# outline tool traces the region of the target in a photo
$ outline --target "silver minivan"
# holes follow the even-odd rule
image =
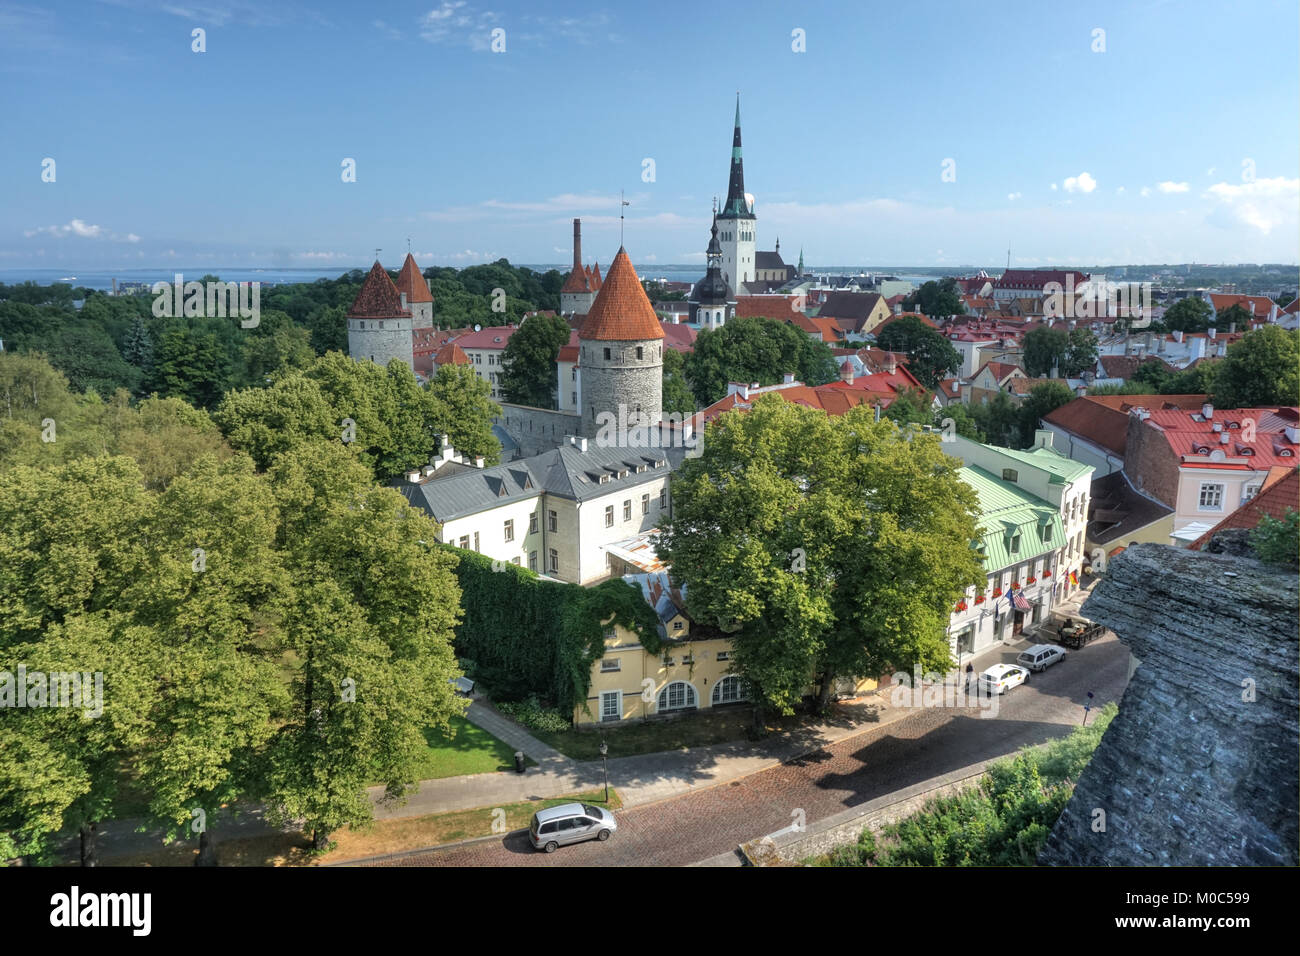
[[[1018,656],[1016,662],[1021,665],[1036,673],[1041,672],[1054,663],[1065,659],[1066,651],[1054,645],[1034,645],[1027,649]]]
[[[533,815],[529,831],[530,842],[535,849],[553,853],[559,846],[595,839],[605,842],[618,827],[612,814],[607,810],[587,804],[572,803],[540,810]]]

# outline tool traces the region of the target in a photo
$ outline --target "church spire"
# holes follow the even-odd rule
[[[737,97],[728,193],[726,202],[722,214],[724,218],[753,218],[745,198],[739,100],[739,91]]]

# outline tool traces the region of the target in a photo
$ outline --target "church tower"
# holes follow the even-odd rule
[[[347,315],[349,354],[355,361],[369,360],[386,367],[392,359],[400,359],[410,368],[414,369],[413,342],[413,318],[411,310],[403,307],[401,294],[378,260],[375,261]]]
[[[745,293],[744,284],[755,280],[755,217],[752,205],[745,193],[742,154],[739,97],[737,93],[733,143],[727,200],[717,220],[722,256],[721,262],[722,278],[737,295]]]
[[[664,332],[625,250],[620,247],[578,332],[581,393],[582,434],[595,438],[601,429],[600,414],[606,412],[629,424],[657,425],[662,420],[662,377]]]
[[[735,316],[736,300],[722,274],[723,251],[719,240],[719,228],[715,202],[714,220],[711,230],[711,239],[706,250],[707,268],[706,276],[694,285],[688,300],[689,308],[689,323],[701,329],[716,329],[722,327],[727,319]]]

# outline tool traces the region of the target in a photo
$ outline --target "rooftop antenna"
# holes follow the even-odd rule
[[[1007,268],[1009,271],[1010,266],[1011,252],[1010,245],[1008,249],[1007,264]]]
[[[621,188],[620,193],[620,248],[624,245],[623,241],[624,229],[624,222],[623,207],[627,207],[631,204],[624,199],[624,192]]]

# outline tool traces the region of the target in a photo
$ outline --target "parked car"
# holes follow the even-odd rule
[[[980,680],[983,690],[987,693],[1000,695],[1012,688],[1026,682],[1029,673],[1025,668],[1016,665],[998,664],[990,667],[981,674]]]
[[[1040,645],[1030,646],[1017,657],[1017,664],[1025,667],[1034,672],[1041,672],[1053,664],[1065,659],[1066,651],[1054,645]]]
[[[604,841],[618,828],[612,813],[607,810],[587,804],[571,803],[538,811],[533,815],[529,831],[531,844],[536,849],[551,853],[561,846],[593,839]]]

